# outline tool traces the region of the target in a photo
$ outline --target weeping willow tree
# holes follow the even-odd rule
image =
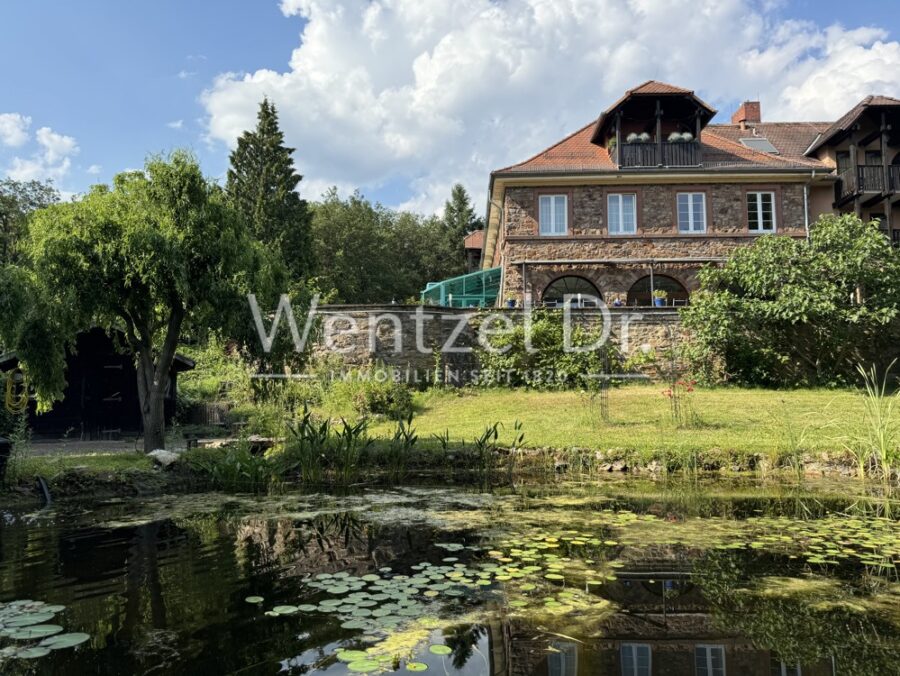
[[[202,175],[199,165],[189,153],[179,151],[166,158],[149,159],[144,170],[119,174],[111,187],[97,186],[81,200],[47,207],[33,214],[24,245],[25,265],[4,268],[0,275],[0,310],[5,318],[2,340],[15,349],[43,409],[62,397],[65,386],[65,356],[77,333],[92,327],[124,332],[125,348],[135,361],[146,452],[165,446],[164,399],[179,339],[185,326],[217,327],[232,319],[241,285],[254,269],[260,269],[261,247],[250,237],[242,217],[229,206],[222,189]]]

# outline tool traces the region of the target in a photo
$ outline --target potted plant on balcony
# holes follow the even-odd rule
[[[653,305],[657,307],[664,307],[666,304],[666,300],[668,295],[667,291],[663,290],[655,290],[651,293],[653,300]]]

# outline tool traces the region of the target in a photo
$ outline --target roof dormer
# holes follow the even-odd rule
[[[690,90],[651,80],[627,91],[625,95],[600,115],[591,137],[592,143],[608,149],[612,161],[620,168],[654,168],[698,166],[702,164],[700,137],[703,129],[717,112]]]

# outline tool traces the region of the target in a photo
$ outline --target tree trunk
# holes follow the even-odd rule
[[[184,313],[180,304],[176,304],[169,319],[163,344],[155,359],[149,328],[136,322],[135,331],[130,332],[137,343],[136,355],[137,359],[137,381],[144,433],[144,453],[165,448],[165,396],[169,386],[170,374]]]
[[[155,395],[155,400],[150,402],[150,406],[142,412],[144,431],[144,452],[149,453],[155,450],[164,449],[166,444],[165,437],[165,431],[164,392]]]

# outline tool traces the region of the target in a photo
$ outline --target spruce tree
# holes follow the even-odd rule
[[[443,248],[450,260],[447,261],[449,270],[454,274],[462,274],[465,270],[465,251],[464,238],[470,233],[484,227],[483,221],[477,216],[467,192],[462,184],[457,183],[453,186],[450,199],[446,202],[443,220],[446,241]]]
[[[284,146],[284,135],[279,126],[276,107],[265,98],[259,107],[257,128],[243,133],[230,157],[230,166],[227,177],[227,193],[233,205],[246,219],[253,235],[265,244],[280,250],[295,283],[310,274],[312,266],[312,250],[310,238],[310,215],[306,201],[301,199],[295,189],[303,178],[295,170],[292,155],[295,149]]]

